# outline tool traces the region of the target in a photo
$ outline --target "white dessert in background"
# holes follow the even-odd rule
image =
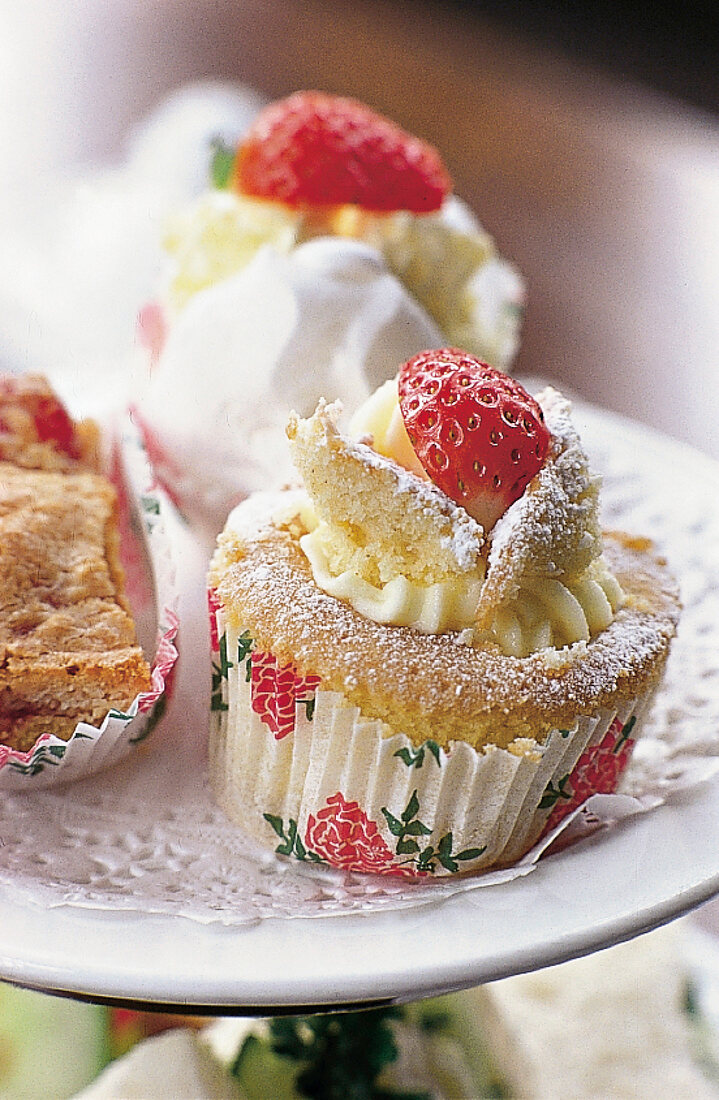
[[[126,1055],[107,1066],[99,1077],[76,1096],[75,1100],[194,1100],[245,1100],[239,1084],[233,1080],[195,1031],[178,1028],[148,1039],[131,1049]]]
[[[67,167],[62,176],[46,174],[23,182],[23,187],[7,193],[0,214],[3,263],[0,272],[0,356],[4,370],[44,372],[63,398],[84,414],[108,407],[122,408],[133,390],[130,369],[138,309],[154,292],[166,261],[162,243],[169,214],[207,187],[208,148],[214,135],[233,141],[241,135],[262,102],[251,89],[224,84],[197,83],[171,94],[128,138],[126,153],[121,162]]]
[[[251,491],[286,481],[294,476],[283,434],[290,410],[312,411],[319,392],[335,392],[348,409],[358,406],[395,368],[396,362],[442,339],[438,328],[387,268],[379,254],[360,242],[320,237],[284,255],[268,245],[260,249],[241,271],[194,295],[176,318],[139,403],[141,419],[150,440],[151,456],[162,479],[172,488],[181,508],[219,528],[231,507]]]
[[[680,953],[681,939],[671,927],[567,963],[502,980],[476,991],[476,1005],[482,1017],[484,1036],[510,1097],[550,1100],[562,1096],[580,1100],[708,1100],[719,1097],[716,1063],[716,1038],[713,1051],[704,1046],[687,1008],[687,984]],[[708,1073],[701,1071],[704,1059]]]
[[[171,324],[193,295],[239,272],[262,246],[269,245],[283,254],[318,236],[359,241],[372,248],[441,329],[446,342],[457,344],[506,371],[510,366],[518,347],[524,299],[524,285],[515,267],[499,255],[494,242],[465,203],[450,193],[435,213],[416,215],[406,210],[379,214],[348,204],[318,212],[242,195],[225,186],[204,191],[192,202],[177,209],[167,223],[164,241],[168,259],[162,280],[157,284],[157,302]]]
[[[130,135],[122,163],[79,167],[66,177],[34,180],[0,215],[5,263],[0,274],[0,353],[5,369],[44,371],[60,394],[82,413],[98,415],[131,403],[143,406],[146,422],[168,462],[169,485],[188,514],[218,526],[235,500],[260,485],[268,470],[276,483],[285,477],[283,431],[290,406],[308,415],[324,387],[353,407],[392,373],[396,362],[430,345],[479,343],[485,357],[507,366],[516,350],[523,297],[522,279],[500,256],[476,218],[456,196],[449,195],[438,212],[417,217],[403,211],[381,216],[350,206],[340,206],[322,229],[336,241],[323,252],[314,239],[318,226],[294,210],[210,187],[213,140],[235,147],[263,104],[260,95],[243,86],[194,84],[173,93]],[[289,338],[287,294],[277,293],[278,316],[272,314],[273,292],[253,317],[236,318],[248,302],[253,311],[267,288],[270,267],[292,283],[292,253],[299,250],[297,300],[307,312]],[[146,353],[138,353],[137,316],[148,301],[161,306],[167,331],[177,328],[151,376]],[[336,326],[320,323],[316,315],[325,308],[339,314]],[[220,350],[214,324],[237,339]],[[211,352],[191,359],[179,344]],[[380,343],[386,343],[388,368],[382,373]],[[349,299],[359,285],[362,299],[353,308]],[[267,413],[268,399],[277,406],[277,416]],[[264,348],[259,337],[261,324],[267,334]],[[242,408],[241,431],[234,432]],[[280,349],[280,331],[288,342]]]

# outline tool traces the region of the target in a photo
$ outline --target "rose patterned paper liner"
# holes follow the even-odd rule
[[[126,591],[145,652],[154,654],[151,661],[151,690],[138,695],[125,712],[111,708],[99,727],[80,722],[67,741],[49,733],[40,736],[30,750],[21,752],[0,744],[0,789],[25,791],[76,780],[95,773],[120,759],[136,745],[146,740],[162,715],[178,654],[175,643],[179,625],[177,612],[178,602],[171,540],[166,526],[171,507],[163,491],[156,484],[141,442],[132,422],[128,420],[120,437],[114,439],[108,473],[118,492],[118,513],[121,539],[120,554],[126,577]]]
[[[554,729],[542,746],[531,740],[516,741],[507,751],[491,746],[479,751],[460,741],[444,749],[431,739],[418,747],[402,734],[392,734],[381,721],[367,718],[340,693],[322,690],[318,676],[298,676],[291,665],[280,666],[272,654],[257,651],[248,632],[237,632],[225,624],[222,609],[211,591],[209,595],[213,648],[212,722],[210,740],[210,779],[216,800],[227,816],[255,839],[279,854],[340,869],[412,877],[477,872],[516,863],[540,838],[548,836],[594,793],[613,794],[631,755],[646,698],[577,718],[571,729]]]

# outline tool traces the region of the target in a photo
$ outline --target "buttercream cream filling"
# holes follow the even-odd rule
[[[581,578],[565,583],[556,579],[540,577],[525,579],[515,599],[502,602],[496,610],[488,635],[507,656],[524,657],[547,647],[562,648],[580,641],[588,641],[610,624],[623,600],[621,587],[606,565],[604,558],[596,559]]]
[[[322,590],[338,599],[346,600],[360,615],[379,623],[412,627],[424,633],[435,634],[462,630],[473,624],[484,578],[484,573],[463,574],[429,585],[421,585],[400,574],[383,584],[372,584],[350,568],[336,574],[331,573],[328,555],[323,546],[323,525],[319,525],[315,530],[300,539],[300,545],[310,564],[315,582]]]
[[[383,584],[373,584],[350,568],[333,574],[324,542],[327,534],[326,525],[320,524],[300,538],[300,545],[310,564],[315,582],[325,592],[348,603],[360,614],[378,623],[411,627],[427,634],[472,631],[472,642],[492,641],[507,655],[521,657],[548,647],[561,648],[579,641],[587,641],[610,624],[623,599],[621,588],[602,557],[597,559],[580,578],[566,583],[552,578],[526,578],[515,599],[503,601],[497,609],[488,632],[474,633],[476,613],[485,577],[484,569],[459,575],[431,585],[421,585],[400,575]]]

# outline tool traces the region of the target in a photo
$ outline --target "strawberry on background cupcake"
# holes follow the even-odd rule
[[[498,260],[493,242],[463,203],[452,193],[452,181],[438,151],[359,101],[316,91],[296,93],[263,109],[235,148],[216,142],[211,168],[214,189],[204,194],[195,205],[180,213],[167,235],[167,247],[174,259],[166,303],[171,313],[200,289],[242,268],[265,242],[285,251],[317,235],[360,240],[372,246],[450,340],[454,340],[500,367],[508,366],[516,349],[522,300],[521,283],[506,262]],[[508,300],[497,302],[497,290],[504,290]]]
[[[241,194],[285,203],[291,207],[308,209],[353,204],[367,211],[429,213],[438,210],[451,189],[451,180],[436,150],[358,101],[318,92],[300,92],[267,107],[259,115],[233,157],[230,172],[232,186]]]
[[[349,408],[356,407],[395,370],[396,363],[425,347],[456,340],[504,369],[516,350],[523,293],[520,279],[467,209],[452,193],[450,178],[437,150],[357,101],[320,92],[300,92],[263,109],[236,148],[217,143],[212,163],[212,187],[173,219],[166,234],[168,269],[157,298],[141,312],[139,332],[152,368],[138,404],[146,437],[160,476],[187,513],[219,527],[232,504],[248,492],[286,479],[290,473],[282,438],[287,415],[292,408],[309,415],[321,393],[333,393]]]
[[[592,794],[614,792],[639,731],[643,712],[661,677],[680,610],[674,583],[647,540],[601,532],[598,485],[572,422],[570,403],[550,387],[534,397],[502,372],[460,349],[449,347],[415,354],[358,409],[347,431],[340,426],[336,407],[320,402],[311,418],[290,417],[287,432],[301,485],[298,489],[255,494],[233,511],[220,538],[210,571],[211,608],[216,637],[211,776],[219,804],[247,833],[284,855],[355,871],[419,877],[482,870],[511,863]]]

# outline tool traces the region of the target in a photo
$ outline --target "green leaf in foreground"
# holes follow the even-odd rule
[[[427,1095],[384,1088],[376,1083],[383,1068],[396,1060],[398,1053],[390,1022],[402,1015],[400,1008],[389,1007],[381,1009],[326,1015],[272,1019],[270,1026],[272,1052],[298,1063],[295,1087],[300,1095],[311,1100],[430,1100]]]

